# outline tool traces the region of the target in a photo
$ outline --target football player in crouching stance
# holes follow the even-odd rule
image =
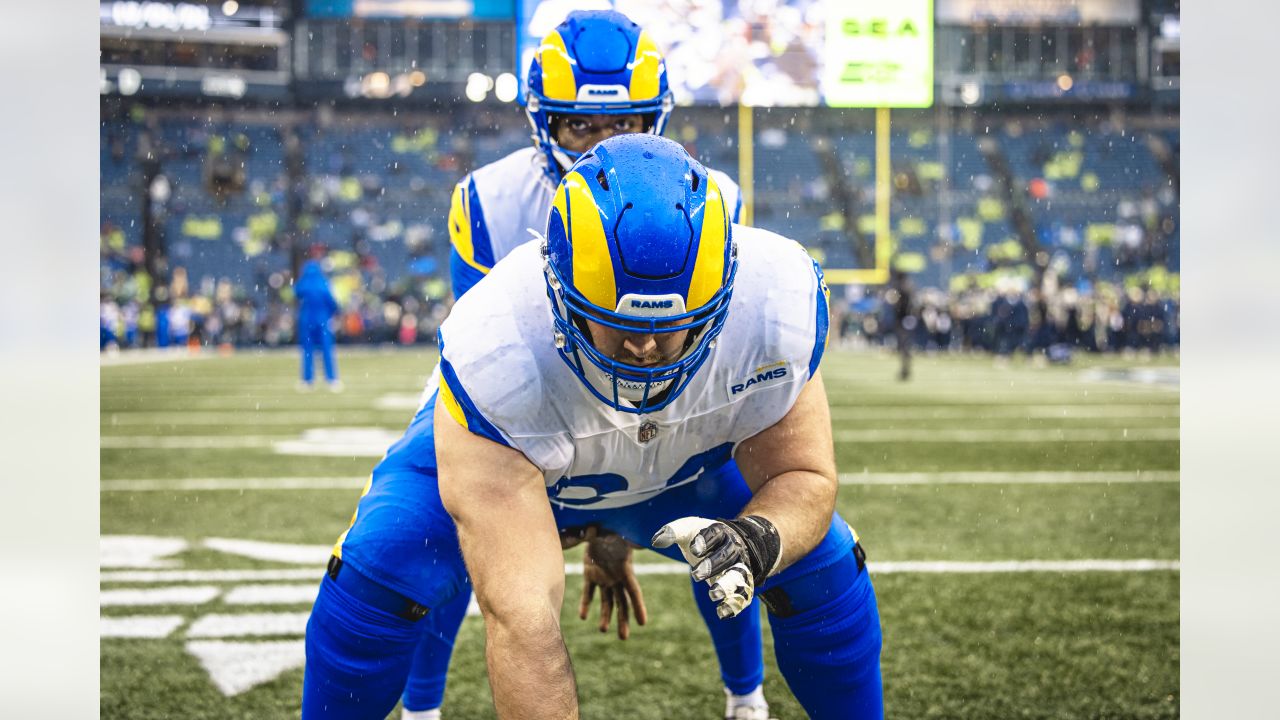
[[[573,671],[559,625],[565,582],[559,528],[595,526],[688,563],[722,618],[740,616],[758,593],[768,608],[779,669],[810,718],[881,718],[880,618],[857,536],[834,510],[837,485],[828,407],[819,368],[828,330],[827,292],[819,269],[799,245],[761,230],[732,225],[715,180],[675,142],[636,133],[607,139],[580,158],[556,188],[545,240],[520,246],[459,301],[440,331],[441,358],[412,425],[378,465],[320,588],[308,626],[302,717],[381,718],[395,706],[421,634],[435,631],[435,610],[471,586],[486,620],[488,673],[496,711],[501,718],[577,718],[578,702]],[[418,522],[425,537],[411,544],[386,528]]]
[[[533,144],[471,172],[455,187],[448,219],[451,248],[450,271],[455,298],[461,297],[513,249],[531,239],[530,228],[543,231],[556,187],[575,160],[596,143],[614,135],[645,132],[661,136],[674,106],[662,55],[649,35],[622,13],[608,10],[573,12],[542,41],[531,61],[524,107],[532,130]],[[713,603],[693,581],[694,598],[715,646],[724,688],[726,720],[767,720],[770,716],[763,690],[765,676],[759,603],[731,620],[718,620]],[[629,637],[631,618],[643,626],[647,617],[641,589],[631,567],[631,548],[623,537],[590,527],[565,529],[560,536],[566,547],[585,541],[583,596],[578,615],[585,620],[597,589],[600,597],[600,631],[607,631],[616,609],[618,637]],[[456,633],[456,627],[439,627],[420,644],[402,698],[402,720],[435,720],[444,698],[445,679]],[[735,223],[742,207],[738,185],[723,172],[709,170]],[[439,616],[460,619],[471,593],[462,592],[449,608],[435,609]]]

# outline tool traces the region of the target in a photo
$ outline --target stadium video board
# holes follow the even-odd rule
[[[512,18],[512,0],[307,0],[307,13],[308,17],[327,18],[365,17],[374,18],[507,19]]]
[[[672,89],[678,104],[774,106],[928,107],[933,101],[933,0],[780,0],[768,3],[752,3],[735,0],[542,0],[519,0],[516,10],[519,72],[522,77],[540,38],[574,9],[615,7],[645,28],[664,51]]]
[[[933,0],[858,0],[831,3],[827,10],[822,88],[825,105],[841,107],[930,107],[933,100]]]

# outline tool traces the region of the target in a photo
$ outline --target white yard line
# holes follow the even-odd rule
[[[1107,484],[1179,482],[1178,471],[1115,471],[1111,472],[966,472],[842,473],[839,477],[840,483],[853,485],[900,484]],[[170,479],[121,479],[100,481],[100,492],[173,492],[206,491],[301,490],[359,490],[367,480],[367,476],[312,477],[204,478]]]
[[[108,449],[225,449],[272,448],[276,453],[316,456],[340,456],[381,457],[389,446],[400,438],[402,431],[390,428],[362,426],[309,428],[299,434],[281,435],[105,435],[100,437],[100,447]]]
[[[263,683],[274,679],[286,671],[302,667],[305,662],[305,643],[300,640],[265,642],[239,642],[215,640],[189,641],[185,646],[188,652],[197,658],[223,695],[229,697],[237,695]]]
[[[238,449],[271,447],[274,443],[297,439],[295,436],[279,436],[275,437],[227,435],[225,436],[100,436],[100,447],[106,449]]]
[[[956,573],[961,574],[989,572],[994,573],[1027,572],[1139,572],[1180,570],[1180,562],[1148,559],[1126,560],[1106,560],[1089,559],[1083,560],[1045,561],[1040,560],[975,562],[959,561],[869,561],[868,566],[873,574],[888,573]],[[686,565],[674,563],[635,564],[636,575],[679,575],[689,573]],[[578,563],[566,563],[565,570],[567,575],[582,575],[582,565]]]
[[[168,605],[196,605],[208,602],[217,597],[222,590],[215,586],[175,586],[137,589],[133,588],[106,590],[100,592],[99,599],[100,606],[145,606]]]
[[[351,398],[351,395],[330,395],[327,390],[318,389],[309,394],[276,394],[257,397],[241,393],[197,394],[185,385],[168,388],[141,387],[135,390],[120,393],[113,403],[109,393],[102,393],[103,402],[99,410],[100,417],[114,413],[124,415],[170,412],[174,413],[220,411],[237,413],[300,412],[322,412],[336,398]],[[377,410],[371,402],[362,401],[352,407],[342,406],[333,409],[339,412],[346,410],[363,412]]]
[[[160,425],[204,425],[227,426],[298,425],[330,423],[348,425],[355,423],[377,423],[389,418],[391,411],[362,410],[358,411],[331,410],[327,411],[306,411],[273,408],[241,412],[196,410],[188,411],[113,411],[102,416],[100,426],[104,430],[112,427]],[[393,415],[408,422],[406,413],[396,410]]]
[[[843,473],[839,475],[839,483],[847,485],[924,485],[947,484],[1114,484],[1137,483],[1177,483],[1180,476],[1178,471],[1131,471],[1127,472],[958,472],[924,473]]]
[[[868,565],[874,573],[967,573],[990,572],[997,573],[1020,572],[1140,572],[1180,570],[1180,560],[1138,559],[1124,560],[1083,559],[1079,560],[1026,560],[975,562],[971,561],[872,561]],[[318,583],[325,569],[317,567],[305,569],[261,570],[253,571],[146,571],[101,573],[101,582],[127,582],[140,583],[281,581],[307,579]],[[638,563],[634,566],[637,575],[680,575],[689,573],[688,565],[674,562]],[[582,563],[565,563],[566,575],[582,575]]]
[[[967,562],[952,561],[940,562],[925,561],[884,562],[869,562],[868,566],[874,574],[905,573],[942,573],[955,574],[978,573],[1075,572],[1129,572],[1180,571],[1180,561],[1147,559],[1129,560],[1091,560],[1057,561],[1031,560],[1023,561]]]
[[[139,570],[105,571],[100,572],[100,583],[127,583],[236,582],[307,580],[318,581],[324,571],[321,567],[257,570]]]
[[[143,638],[154,639],[166,637],[179,627],[184,621],[184,617],[172,615],[156,616],[100,617],[100,638]]]
[[[368,476],[354,477],[283,477],[261,478],[199,478],[177,479],[129,479],[103,480],[100,484],[100,492],[185,491],[234,491],[257,490],[321,490],[344,489],[359,490],[367,480]]]
[[[216,355],[209,353],[191,353],[188,349],[180,347],[161,349],[136,350],[102,353],[100,357],[100,365],[104,367],[188,361],[214,359]]]
[[[327,562],[332,550],[332,544],[300,544],[269,542],[223,538],[206,538],[203,542],[204,546],[213,550],[252,559],[300,565],[323,564]]]
[[[171,605],[200,605],[214,600],[222,593],[224,588],[210,585],[170,585],[158,587],[100,590],[99,603],[101,607],[137,607]],[[224,603],[231,605],[296,605],[312,603],[316,597],[318,582],[287,584],[251,584],[234,586],[221,598]]]
[[[1157,367],[1093,368],[1080,373],[1080,380],[1085,382],[1130,383],[1160,387],[1176,391],[1180,384],[1180,368],[1176,366]]]
[[[255,636],[295,636],[304,634],[309,612],[294,612],[292,613],[210,614],[197,618],[186,631],[186,636],[190,638],[217,638]]]
[[[318,588],[317,582],[303,584],[271,584],[238,586],[229,591],[223,599],[228,605],[282,605],[309,604],[314,601]]]
[[[179,567],[178,560],[171,557],[188,549],[189,543],[185,538],[132,535],[103,535],[99,539],[100,567],[105,568],[157,569]]]
[[[422,392],[410,394],[393,393],[384,395],[375,401],[375,407],[384,411],[392,410],[399,411],[413,411],[418,409],[422,401]]]
[[[991,405],[867,406],[849,406],[833,407],[831,413],[833,420],[912,420],[947,419],[966,420],[996,418],[1030,419],[1113,418],[1152,418],[1171,419],[1180,417],[1180,406],[1167,404],[1143,405],[1062,404],[1049,406],[1036,405]]]
[[[832,417],[837,420],[944,419],[965,420],[995,418],[1031,419],[1082,418],[1152,418],[1171,419],[1180,417],[1180,407],[1175,404],[1076,404],[1038,405],[939,405],[917,406],[853,405],[832,407]],[[201,410],[180,411],[166,410],[117,410],[102,414],[100,428],[158,425],[247,425],[251,426],[338,423],[375,423],[392,418],[407,418],[406,413],[417,409],[418,397],[406,398],[404,406],[386,407],[379,400],[376,409],[319,411],[282,408],[265,408],[248,411]]]
[[[831,405],[854,406],[886,406],[943,404],[1004,405],[1094,404],[1102,405],[1146,403],[1176,405],[1179,401],[1162,388],[1129,385],[1117,386],[1086,385],[1075,383],[1055,388],[1034,383],[1012,386],[974,381],[940,383],[932,387],[914,386],[890,392],[873,385],[864,387],[841,385],[828,392]]]
[[[362,440],[327,442],[307,439],[278,442],[273,444],[273,450],[276,454],[314,457],[380,458],[384,456],[388,448],[399,438],[399,434],[388,430],[386,437],[380,440]]]
[[[1050,429],[890,429],[838,430],[833,433],[836,442],[850,443],[899,442],[940,443],[945,442],[976,443],[1098,442],[1169,441],[1180,440],[1179,428],[1112,428],[1104,429],[1082,428],[1054,428]]]
[[[105,449],[238,449],[274,447],[277,452],[288,454],[380,457],[399,436],[397,431],[380,428],[359,428],[366,436],[330,441],[320,437],[310,437],[326,430],[339,433],[352,428],[323,428],[307,430],[301,440],[296,436],[229,435],[225,436],[170,435],[166,436],[101,436],[99,445]],[[999,443],[1175,441],[1180,438],[1179,428],[1127,428],[965,429],[847,429],[834,431],[834,441],[848,443],[898,442],[927,442]]]

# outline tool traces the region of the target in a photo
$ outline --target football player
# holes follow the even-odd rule
[[[645,31],[617,11],[574,11],[543,40],[530,65],[525,106],[535,144],[468,174],[455,188],[448,221],[451,241],[451,273],[455,297],[460,297],[506,255],[531,238],[530,229],[544,229],[554,189],[572,163],[597,142],[618,134],[646,132],[661,135],[674,105],[662,55]],[[718,622],[710,602],[694,590],[717,651],[726,698],[727,720],[768,720],[768,705],[763,693],[764,666],[758,608],[732,622]],[[594,527],[567,529],[561,537],[566,548],[587,537],[580,618],[586,619],[591,596],[600,589],[600,629],[606,630],[616,607],[619,638],[629,635],[629,609],[641,625],[647,617],[642,594],[632,570],[630,546],[616,534],[601,533]],[[422,645],[403,696],[404,720],[434,720],[433,710],[441,706],[451,645],[440,638]],[[738,186],[726,174],[711,170],[736,223],[742,207]],[[468,596],[455,601],[465,605]]]
[[[455,187],[449,217],[449,230],[452,246],[450,267],[455,297],[460,297],[510,251],[531,239],[530,230],[543,230],[556,184],[577,158],[599,141],[617,134],[641,132],[662,135],[674,104],[662,55],[648,34],[620,12],[610,11],[574,11],[541,42],[528,71],[525,111],[533,130],[533,144],[471,173]],[[726,174],[712,169],[730,209],[732,222],[738,222],[741,209],[740,189]]]
[[[301,274],[294,286],[294,292],[298,299],[297,330],[302,356],[300,390],[311,390],[314,377],[314,352],[320,350],[326,382],[332,391],[341,391],[342,384],[338,377],[335,356],[335,338],[329,324],[333,316],[338,314],[339,308],[318,260],[309,260],[303,266]]]
[[[439,332],[441,358],[411,426],[375,469],[347,532],[339,539],[308,623],[302,718],[382,718],[396,704],[420,638],[435,631],[435,612],[472,587],[485,618],[488,675],[499,718],[577,718],[577,690],[559,623],[565,576],[558,530],[595,525],[688,563],[719,618],[746,616],[758,594],[768,608],[778,666],[798,701],[812,719],[882,717],[879,614],[858,538],[834,509],[837,485],[829,412],[819,368],[828,334],[828,294],[819,268],[798,244],[759,229],[733,225],[717,179],[674,142],[641,133],[608,138],[580,158],[555,189],[545,240],[519,246],[458,302]],[[396,530],[406,524],[420,530],[416,538]]]

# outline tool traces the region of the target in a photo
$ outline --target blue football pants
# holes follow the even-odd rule
[[[427,709],[441,705],[451,649],[471,592],[452,523],[440,505],[433,473],[379,468],[343,544],[345,566],[385,587],[431,608],[425,617],[415,623],[361,602],[326,577],[323,581],[306,630],[307,661],[303,697],[303,718],[383,719],[403,693],[408,709]],[[765,583],[760,593],[785,599],[785,617],[771,614],[776,656],[785,679],[812,718],[880,717],[879,620],[871,583],[853,555],[853,537],[845,521],[834,515],[826,538],[802,560]],[[612,511],[587,511],[555,507],[557,523],[561,528],[596,524],[616,532],[642,546],[661,525],[681,516],[733,517],[743,508],[750,493],[732,464],[643,503]],[[748,692],[763,680],[759,601],[730,622],[717,619],[704,583],[693,584],[694,596],[716,644],[724,682],[733,692]],[[682,561],[677,547],[661,552]]]
[[[734,693],[745,694],[753,690],[763,682],[764,672],[762,652],[759,602],[754,600],[749,608],[734,618],[722,620],[716,615],[715,604],[707,595],[707,584],[690,580],[697,607],[711,635],[720,665],[722,682]],[[448,667],[456,634],[470,599],[470,592],[464,592],[428,613],[435,620],[424,633],[417,647],[402,698],[403,705],[410,710],[426,710],[442,706]]]
[[[318,325],[300,325],[299,330],[301,350],[301,378],[306,384],[311,384],[314,379],[314,352],[319,349],[322,358],[324,375],[327,382],[333,383],[337,378],[337,369],[335,355],[335,339],[333,334],[326,324]]]
[[[418,693],[435,707],[443,697],[444,679],[454,635],[467,603],[463,592],[416,623],[364,604],[326,577],[323,581],[308,624],[306,639],[307,656],[301,717],[346,720],[381,720],[393,709],[402,692]],[[767,594],[805,585],[804,596],[830,598],[812,607],[796,605],[788,617],[770,614],[776,659],[784,679],[810,718],[817,720],[872,720],[884,717],[880,667],[881,632],[874,590],[865,569],[860,570],[851,550],[830,566],[813,570],[781,583],[766,583]],[[437,665],[407,684],[411,665],[425,658]],[[436,652],[419,653],[422,646],[431,646]]]

